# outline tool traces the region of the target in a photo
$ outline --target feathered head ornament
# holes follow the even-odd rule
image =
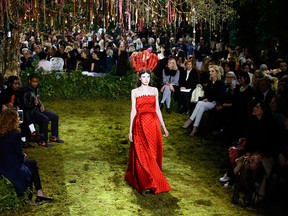
[[[153,70],[156,66],[158,62],[158,58],[156,54],[152,53],[150,53],[146,50],[141,52],[136,52],[132,53],[131,58],[131,64],[135,69],[138,74],[140,71],[147,70],[151,72],[153,71]]]

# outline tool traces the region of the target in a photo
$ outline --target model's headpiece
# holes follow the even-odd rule
[[[140,71],[147,70],[151,72],[153,71],[153,70],[156,66],[158,62],[158,58],[156,54],[152,53],[149,53],[147,50],[140,52],[135,52],[131,54],[131,64],[135,69],[138,74]]]

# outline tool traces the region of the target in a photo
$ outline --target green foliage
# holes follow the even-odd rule
[[[6,210],[21,209],[25,203],[24,201],[27,197],[27,195],[25,192],[25,196],[21,198],[17,197],[16,193],[12,184],[9,180],[4,177],[0,176],[0,214]]]
[[[81,71],[77,71],[69,73],[67,72],[60,73],[58,72],[51,72],[50,74],[46,74],[42,71],[39,71],[40,84],[41,98],[46,100],[53,99],[97,99],[101,98],[116,99],[126,98],[130,97],[130,92],[132,88],[134,88],[136,79],[135,78],[135,73],[131,71],[126,75],[121,77],[108,74],[104,76],[94,77],[83,75]],[[28,78],[34,71],[29,69],[21,73],[21,78],[23,86],[27,84]]]

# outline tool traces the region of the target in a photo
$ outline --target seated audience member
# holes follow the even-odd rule
[[[165,50],[166,49],[164,44],[161,44],[160,47],[160,51],[157,55],[159,60],[163,59],[165,56],[164,54]]]
[[[19,77],[12,75],[8,77],[6,84],[6,88],[4,88],[2,93],[1,96],[1,102],[2,108],[1,106],[2,111],[8,108],[12,108],[19,109],[20,103],[20,81]]]
[[[265,73],[270,74],[270,70],[269,72],[268,67],[266,64],[262,64],[258,67],[260,68],[256,70],[255,69],[254,76],[259,76],[261,74]],[[254,84],[254,81],[253,82]]]
[[[288,75],[287,64],[287,62],[283,60],[279,62],[278,63],[278,69],[276,69],[280,72],[276,73],[275,77],[276,76],[278,79],[279,81],[283,76]]]
[[[241,71],[244,72],[248,73],[248,74],[250,78],[250,84],[253,88],[254,75],[255,74],[251,72],[251,68],[249,64],[247,63],[245,63],[241,65]]]
[[[60,57],[63,59],[64,63],[63,69],[66,69],[67,67],[66,68],[67,64],[68,52],[66,50],[66,42],[64,41],[60,41],[58,45],[58,49],[60,54]]]
[[[246,129],[246,143],[243,164],[237,177],[232,201],[234,204],[238,204],[240,196],[240,192],[244,191],[245,195],[242,207],[250,206],[255,201],[251,195],[256,194],[259,199],[265,197],[264,185],[266,177],[270,175],[271,169],[271,164],[273,160],[273,143],[273,137],[275,134],[275,128],[273,128],[271,114],[264,103],[257,100],[255,100],[250,103],[250,111],[251,115],[248,122]],[[255,186],[258,185],[259,187]]]
[[[32,51],[28,49],[24,49],[22,50],[23,52],[24,58],[22,63],[20,64],[20,68],[21,70],[25,70],[29,68],[34,69],[33,63],[34,59],[32,57]]]
[[[33,183],[36,190],[36,203],[32,201],[32,193],[29,194],[29,205],[35,205],[41,201],[49,201],[54,200],[45,194],[42,189],[41,182],[38,170],[37,162],[31,158],[27,158],[26,154],[22,151],[21,146],[21,135],[19,129],[19,120],[18,115],[16,110],[12,109],[6,109],[1,113],[0,118],[0,173],[6,178],[14,185],[16,192],[18,196],[23,196],[28,187],[33,191]]]
[[[252,86],[250,84],[250,78],[248,74],[248,73],[240,71],[238,74],[238,79],[239,85],[237,85],[234,91],[232,106],[233,111],[236,115],[234,116],[235,124],[233,124],[232,129],[232,133],[234,134],[230,134],[234,137],[234,141],[246,135],[245,127],[247,123],[249,114],[248,111],[248,106],[249,102],[253,99],[254,95],[254,90]]]
[[[181,75],[185,70],[185,65],[184,61],[186,61],[182,59],[184,58],[180,56],[177,56],[175,60],[176,60],[176,62],[178,69]]]
[[[280,58],[276,60],[275,63],[276,68],[270,68],[269,73],[273,76],[279,78],[277,79],[281,79],[286,73],[287,76],[287,62],[284,60]]]
[[[90,71],[92,72],[101,73],[103,72],[102,63],[98,55],[99,53],[97,51],[93,51],[92,55],[91,64],[91,69]]]
[[[170,58],[168,61],[168,65],[163,70],[162,77],[163,81],[163,85],[161,89],[162,94],[162,98],[160,102],[160,109],[162,109],[164,104],[165,102],[166,104],[166,113],[170,114],[171,97],[172,93],[176,95],[179,89],[179,81],[180,73],[177,66],[176,61],[174,58]]]
[[[225,87],[224,83],[221,78],[221,72],[218,66],[216,65],[210,65],[209,68],[210,79],[204,89],[204,98],[202,101],[198,101],[194,110],[192,114],[188,120],[187,120],[183,126],[183,128],[188,128],[193,121],[193,129],[189,135],[194,136],[197,132],[204,112],[213,109],[216,105],[217,104],[221,104],[224,98],[225,91]]]
[[[106,52],[107,56],[104,60],[104,65],[103,72],[106,73],[110,73],[112,69],[112,68],[116,66],[116,60],[114,58],[113,54],[113,50],[111,49],[107,49]]]
[[[51,120],[51,131],[50,142],[54,142],[63,143],[64,141],[58,137],[58,123],[59,119],[58,115],[53,112],[46,110],[40,99],[40,96],[38,86],[39,82],[39,78],[37,74],[31,74],[29,77],[29,81],[28,85],[24,88],[23,93],[23,105],[24,115],[28,124],[33,123],[39,125],[40,133],[42,140],[38,141],[38,145],[45,147],[49,147],[52,145],[48,143],[48,125]]]
[[[271,101],[275,94],[275,91],[273,91],[272,86],[272,81],[268,78],[270,77],[259,77],[256,83],[256,86],[254,87],[255,91],[255,98],[262,102],[264,102],[268,109]]]
[[[72,50],[68,52],[67,60],[67,64],[66,71],[71,72],[76,71],[78,70],[78,66],[79,62],[77,58],[77,53],[73,50]]]
[[[47,58],[45,58],[49,61],[54,57],[59,57],[61,56],[57,47],[57,46],[54,45],[50,47],[47,52]]]
[[[230,124],[229,137],[229,141],[233,144],[240,138],[246,137],[246,128],[249,117],[248,107],[254,96],[254,90],[250,84],[250,78],[248,73],[240,71],[238,74],[238,81],[239,83],[234,90],[232,104],[232,113],[234,113],[232,120],[234,124]],[[234,175],[232,171],[234,167],[232,167],[230,163],[227,167],[227,172],[218,180],[222,183],[229,183],[225,185],[233,186],[234,182]],[[239,147],[243,150],[242,146],[238,146],[236,147],[239,151]]]
[[[39,70],[41,68],[45,71],[49,71],[50,69],[50,61],[46,60],[47,54],[43,51],[39,52],[38,55],[40,60],[37,65],[36,68],[36,70]]]
[[[116,60],[117,60],[116,67],[116,75],[118,76],[122,76],[126,75],[129,67],[129,54],[126,50],[126,43],[125,41],[121,41],[119,44]]]
[[[272,98],[270,105],[270,107],[272,114],[272,119],[274,120],[277,130],[278,134],[273,136],[275,137],[274,143],[277,144],[274,148],[275,152],[275,159],[274,157],[275,162],[272,169],[271,173],[270,178],[267,179],[267,204],[276,204],[274,203],[287,205],[288,195],[288,147],[287,143],[288,135],[288,99],[280,95],[277,95]]]
[[[288,98],[288,75],[286,75],[282,77],[279,81],[277,85],[277,94],[278,94],[286,98]]]
[[[82,71],[86,71],[90,72],[91,68],[91,63],[90,54],[88,49],[83,49],[81,52],[81,58],[80,63],[81,67],[80,67]]]
[[[226,61],[224,64],[223,68],[224,72],[222,75],[222,78],[224,78],[226,73],[230,71],[233,71],[235,74],[236,72],[235,66],[236,67],[235,63],[236,65],[235,61]]]
[[[163,70],[164,70],[168,63],[170,52],[167,48],[164,52],[164,58],[160,59],[156,66],[154,70],[154,73],[156,77],[157,87],[160,90],[161,89],[163,80],[162,73],[163,75]]]
[[[189,113],[190,111],[190,104],[191,96],[193,91],[196,87],[200,80],[200,75],[199,75],[197,70],[193,69],[192,62],[192,60],[187,60],[185,63],[186,71],[185,69],[183,73],[180,73],[179,85],[180,89],[178,100],[178,105],[180,114],[181,113]]]
[[[7,82],[7,88],[2,91],[1,97],[2,111],[3,111],[9,108],[11,109],[14,108],[17,110],[22,109],[21,104],[22,97],[20,87],[20,81],[19,77],[12,75],[8,77]],[[25,130],[26,132],[26,127],[25,123],[21,122],[20,127],[21,125],[21,135],[22,133],[21,142],[21,146],[24,148],[33,148],[34,146],[27,142],[26,137]],[[34,124],[29,127],[34,128]],[[31,133],[33,132],[35,131],[31,131]]]
[[[233,112],[232,104],[233,102],[234,92],[236,88],[237,80],[237,78],[234,72],[231,71],[226,73],[224,82],[225,84],[225,92],[224,97],[222,103],[216,104],[215,109],[213,109],[211,115],[209,115],[209,121],[211,124],[213,131],[213,135],[215,135],[225,133],[225,135],[230,136],[231,134],[231,125],[235,123],[235,119],[234,116],[238,114]]]

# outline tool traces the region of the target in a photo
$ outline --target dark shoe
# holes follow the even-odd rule
[[[148,190],[147,188],[144,192],[145,195],[153,195],[154,194],[153,190],[149,188]]]
[[[48,148],[53,146],[49,143],[44,141],[40,141],[37,143],[38,145],[39,146],[45,147]]]
[[[38,203],[42,201],[53,201],[53,198],[49,197],[45,197],[37,196],[35,202]]]
[[[250,207],[251,206],[251,202],[247,200],[245,200],[242,205],[241,207],[243,208]]]
[[[24,148],[35,148],[33,145],[27,142],[21,141],[21,147]]]
[[[163,109],[163,105],[165,104],[161,103],[160,104],[159,106],[160,108],[161,111]]]
[[[166,110],[166,114],[170,114],[170,108],[167,108]]]
[[[43,140],[44,135],[43,134],[39,134],[36,132],[32,133],[34,134],[30,134],[30,136],[28,136],[29,141],[34,142],[38,142],[42,140]]]
[[[64,143],[64,140],[60,139],[59,137],[51,136],[50,138],[50,142],[53,142]]]

